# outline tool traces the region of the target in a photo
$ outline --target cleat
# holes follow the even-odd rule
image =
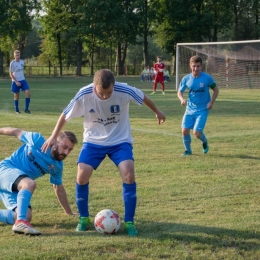
[[[33,228],[33,227],[28,221],[24,220],[16,220],[15,223],[12,228],[12,231],[15,233],[29,235],[41,235],[41,232]]]
[[[184,151],[184,153],[180,156],[188,156],[192,155],[192,152],[190,151]]]
[[[163,90],[162,94],[165,95],[165,92]]]
[[[21,114],[21,112],[19,111],[14,112],[17,114]]]
[[[89,226],[91,221],[90,222],[90,217],[79,217],[79,221],[77,226],[76,229],[77,232],[87,231],[87,227]]]
[[[126,222],[124,226],[126,231],[129,236],[137,236],[138,234],[138,232],[135,227],[133,222],[129,221],[130,222]]]
[[[152,95],[156,93],[154,90],[151,94]]]
[[[30,109],[29,111],[28,109],[24,111],[25,113],[30,114],[31,114]]]
[[[206,154],[209,150],[209,146],[207,140],[206,142],[202,144],[203,149],[203,153]]]

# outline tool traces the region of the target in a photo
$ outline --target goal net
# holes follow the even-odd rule
[[[211,75],[214,79],[218,87],[235,88],[260,88],[260,40],[256,40],[254,41],[245,41],[223,42],[193,43],[179,43],[176,47],[176,89],[178,89],[181,80],[183,76],[191,72],[190,70],[189,63],[190,57],[194,55],[199,55],[203,61],[203,71]]]

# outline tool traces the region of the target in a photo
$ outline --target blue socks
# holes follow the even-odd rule
[[[134,222],[134,218],[137,201],[136,194],[136,183],[131,184],[127,184],[123,183],[123,197],[125,209],[125,215],[124,220],[125,222],[130,221]],[[80,185],[76,182],[76,202],[80,215],[80,217],[88,217],[89,215],[88,203],[89,189],[89,183],[88,183],[84,185]]]
[[[185,149],[185,151],[191,152],[191,135],[189,134],[185,136],[184,135],[182,136],[183,142]]]
[[[123,191],[122,193],[124,202],[125,212],[124,221],[126,222],[130,221],[133,222],[134,220],[135,211],[137,202],[136,189],[136,183],[134,182],[133,184],[129,184],[123,183]]]
[[[25,98],[25,110],[28,110],[30,102],[30,98]]]
[[[89,183],[88,183],[84,185],[79,185],[77,182],[76,185],[76,202],[80,215],[80,217],[88,217],[89,215],[88,205],[89,187]]]
[[[14,223],[14,212],[11,210],[0,210],[0,222],[4,222],[2,223],[13,225]]]
[[[23,189],[18,192],[17,201],[17,220],[27,220],[27,214],[28,206],[30,205],[30,201],[32,196],[32,193],[28,190]]]
[[[19,106],[18,108],[19,101],[18,100],[14,100],[14,102],[15,112],[19,112]]]
[[[206,135],[205,137],[204,133],[202,133],[199,139],[200,139],[202,143],[203,143],[207,142]]]

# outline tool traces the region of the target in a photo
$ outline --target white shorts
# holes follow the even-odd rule
[[[23,175],[27,174],[26,173],[17,168],[12,164],[4,162],[0,164],[0,190],[5,191],[12,192],[12,186],[13,184],[19,176]]]
[[[0,201],[2,201],[5,206],[8,210],[12,210],[16,208],[17,206],[17,198],[18,192],[7,192],[0,190]]]

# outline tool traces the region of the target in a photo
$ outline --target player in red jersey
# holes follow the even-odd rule
[[[162,94],[165,94],[164,89],[165,89],[164,84],[164,70],[165,66],[163,62],[162,63],[162,58],[159,56],[157,56],[157,61],[154,65],[155,76],[154,81],[153,88],[153,92],[150,94],[155,94],[156,92],[157,87],[157,83],[161,83],[162,87]]]

